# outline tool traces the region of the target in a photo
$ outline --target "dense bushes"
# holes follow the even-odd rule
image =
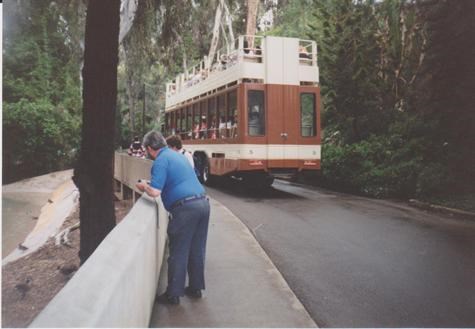
[[[442,201],[475,194],[475,119],[473,87],[475,83],[475,44],[471,41],[475,22],[468,13],[475,14],[475,3],[469,0],[420,2],[388,0],[378,2],[345,0],[336,2],[323,0],[314,3],[315,21],[308,37],[317,40],[319,47],[319,58],[322,94],[322,119],[324,134],[322,156],[322,180],[327,187],[378,197],[417,198]]]
[[[71,165],[74,156],[79,142],[80,130],[78,119],[60,107],[52,105],[48,100],[40,99],[34,102],[23,99],[16,103],[4,103],[3,112],[3,128],[6,134],[3,145],[4,180],[8,182],[19,178],[38,175],[64,168]]]
[[[452,193],[462,193],[467,190],[465,184],[451,173],[449,169],[452,160],[447,143],[436,136],[440,133],[434,128],[434,122],[415,114],[399,113],[393,117],[393,124],[389,124],[388,131],[384,134],[373,134],[361,141],[352,143],[343,143],[338,130],[330,135],[331,128],[327,129],[328,136],[323,140],[322,161],[322,180],[325,185],[356,193],[377,197],[385,197],[408,198],[414,197],[423,198],[441,196],[452,190]]]

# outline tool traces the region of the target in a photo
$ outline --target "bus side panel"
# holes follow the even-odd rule
[[[231,159],[227,159],[223,157],[221,158],[213,158],[209,159],[210,169],[210,173],[213,175],[222,176],[239,170],[239,164],[240,166],[239,160]]]

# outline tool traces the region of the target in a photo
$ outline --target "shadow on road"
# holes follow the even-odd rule
[[[250,186],[242,181],[238,181],[234,179],[225,177],[217,177],[213,182],[210,188],[218,190],[223,193],[237,197],[245,199],[252,202],[257,202],[264,199],[306,199],[300,196],[276,189],[272,186],[268,187],[267,186],[261,187]]]

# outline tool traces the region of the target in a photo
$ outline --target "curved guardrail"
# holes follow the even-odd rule
[[[128,214],[109,234],[73,277],[36,318],[29,327],[148,327],[150,319],[165,249],[167,222],[167,214],[160,199],[154,200],[143,195],[135,204]],[[151,161],[139,159],[116,153],[116,170],[115,179],[126,185],[133,189],[136,179],[149,177]]]

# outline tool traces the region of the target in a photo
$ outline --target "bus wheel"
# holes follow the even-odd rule
[[[200,182],[203,184],[210,186],[212,183],[212,176],[210,173],[210,169],[209,162],[207,161],[205,161],[202,165],[200,173]]]

